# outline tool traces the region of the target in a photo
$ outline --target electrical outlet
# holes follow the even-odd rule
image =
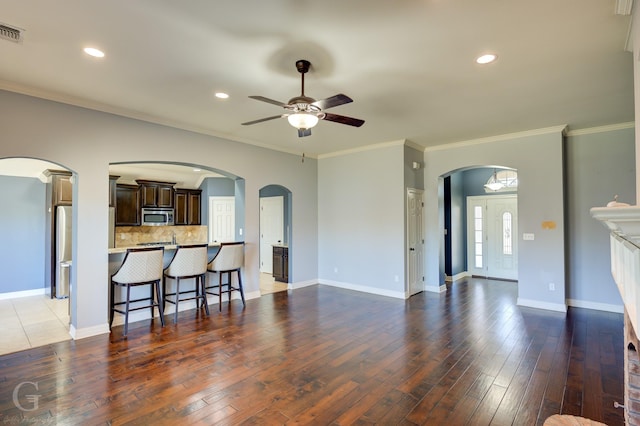
[[[555,283],[551,282],[548,284],[549,290],[550,291],[555,291]]]

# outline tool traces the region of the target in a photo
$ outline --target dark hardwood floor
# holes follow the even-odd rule
[[[541,425],[548,416],[557,413],[579,415],[611,425],[623,425],[623,411],[613,407],[614,400],[623,403],[623,315],[571,308],[567,314],[517,307],[515,283],[474,279],[456,283],[445,294],[422,293],[406,301],[322,286],[271,294],[247,302],[246,310],[239,301],[211,310],[210,318],[194,310],[181,313],[177,326],[170,319],[162,329],[159,320],[131,323],[127,339],[122,337],[122,327],[115,327],[112,334],[48,345],[0,357],[0,424],[183,424],[250,425],[314,424],[323,425],[371,424],[434,425]]]

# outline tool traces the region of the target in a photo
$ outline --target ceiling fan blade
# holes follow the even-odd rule
[[[364,124],[364,120],[354,118],[346,116],[328,113],[325,113],[324,120],[331,121],[356,127],[360,127]]]
[[[311,104],[316,106],[323,110],[352,102],[354,101],[349,97],[343,94],[337,94],[337,95],[321,100],[316,101]]]
[[[283,107],[287,106],[287,104],[285,104],[279,101],[268,98],[261,96],[249,96],[249,98],[253,99],[272,104]]]
[[[311,129],[298,129],[298,136],[301,137],[310,136],[311,134]]]
[[[283,115],[275,115],[277,116],[272,116],[264,118],[251,121],[242,123],[240,124],[244,125],[250,125],[259,123],[283,117]]]

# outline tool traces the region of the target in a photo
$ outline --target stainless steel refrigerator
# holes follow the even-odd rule
[[[69,297],[70,281],[70,271],[72,256],[72,206],[58,206],[56,210],[56,265],[56,272],[55,293],[56,297],[60,299]]]

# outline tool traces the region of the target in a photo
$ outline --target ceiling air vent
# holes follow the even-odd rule
[[[22,34],[23,30],[0,23],[0,39],[3,39],[19,43],[22,41]]]

